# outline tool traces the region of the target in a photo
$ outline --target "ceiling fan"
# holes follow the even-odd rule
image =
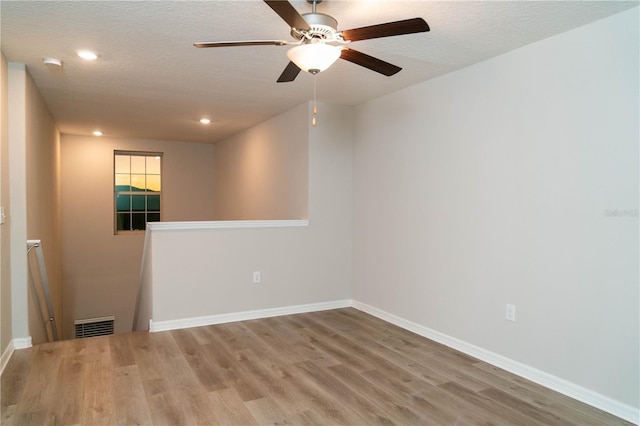
[[[348,47],[350,42],[430,31],[429,25],[421,18],[416,18],[339,31],[337,29],[337,20],[328,15],[316,12],[316,5],[323,0],[306,0],[312,4],[312,13],[300,14],[288,0],[264,0],[291,28],[291,34],[295,41],[273,40],[262,40],[207,42],[193,43],[196,48],[271,45],[279,46],[288,45],[295,46],[286,53],[290,61],[276,82],[292,82],[302,70],[314,75],[328,68],[339,58],[356,64],[387,76],[391,76],[399,72],[402,68]]]

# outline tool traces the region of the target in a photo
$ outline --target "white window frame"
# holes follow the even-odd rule
[[[148,214],[159,214],[158,219],[150,222],[157,222],[162,221],[163,199],[162,193],[163,181],[163,153],[159,152],[135,151],[114,150],[113,159],[113,189],[114,193],[113,200],[113,214],[114,222],[113,227],[115,235],[124,234],[137,234],[144,233],[147,227],[148,219]],[[159,174],[151,173],[147,173],[146,162],[145,163],[145,173],[135,173],[129,168],[129,175],[144,175],[145,179],[144,187],[144,191],[134,191],[130,189],[129,191],[117,191],[118,175],[122,175],[122,173],[116,173],[117,169],[116,162],[117,156],[144,157],[153,157],[161,162],[159,165],[160,170]],[[148,210],[147,200],[145,196],[145,202],[144,211],[134,210],[133,199],[129,202],[129,227],[133,228],[133,215],[142,213],[145,215],[144,222],[144,229],[119,229],[118,214],[124,214],[122,210],[118,210],[118,196],[130,196],[148,194],[147,189],[147,176],[159,176],[160,189],[149,193],[159,196],[160,205],[158,211],[154,210]]]

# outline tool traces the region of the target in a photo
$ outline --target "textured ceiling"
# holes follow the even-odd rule
[[[4,1],[0,2],[1,46],[8,62],[25,63],[62,133],[87,135],[99,127],[106,136],[160,139],[214,143],[313,98],[313,76],[302,72],[293,83],[275,83],[288,61],[285,46],[263,46],[199,49],[191,45],[197,41],[272,39],[290,40],[289,27],[263,1]],[[425,18],[432,32],[356,42],[354,48],[404,68],[396,76],[386,77],[345,61],[339,61],[317,77],[318,99],[324,102],[353,105],[481,61],[638,5],[638,1],[391,1],[377,0],[355,1],[326,0],[318,6],[318,12],[330,14],[339,21],[339,30],[416,17]],[[86,62],[74,55],[77,49],[94,49],[101,55],[97,61]],[[43,65],[43,57],[58,57],[65,63],[62,69]],[[310,12],[311,6],[303,0],[291,1],[300,13]],[[205,127],[197,122],[203,116],[211,117],[212,123]]]

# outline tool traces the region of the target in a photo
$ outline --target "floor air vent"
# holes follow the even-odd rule
[[[85,338],[89,337],[110,335],[114,334],[114,326],[115,316],[109,316],[107,317],[93,318],[76,320],[74,321],[75,331],[75,338]]]

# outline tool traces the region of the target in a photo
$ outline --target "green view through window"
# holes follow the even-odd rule
[[[162,153],[115,151],[114,156],[115,233],[146,230],[146,222],[156,222],[161,220],[161,173]]]

